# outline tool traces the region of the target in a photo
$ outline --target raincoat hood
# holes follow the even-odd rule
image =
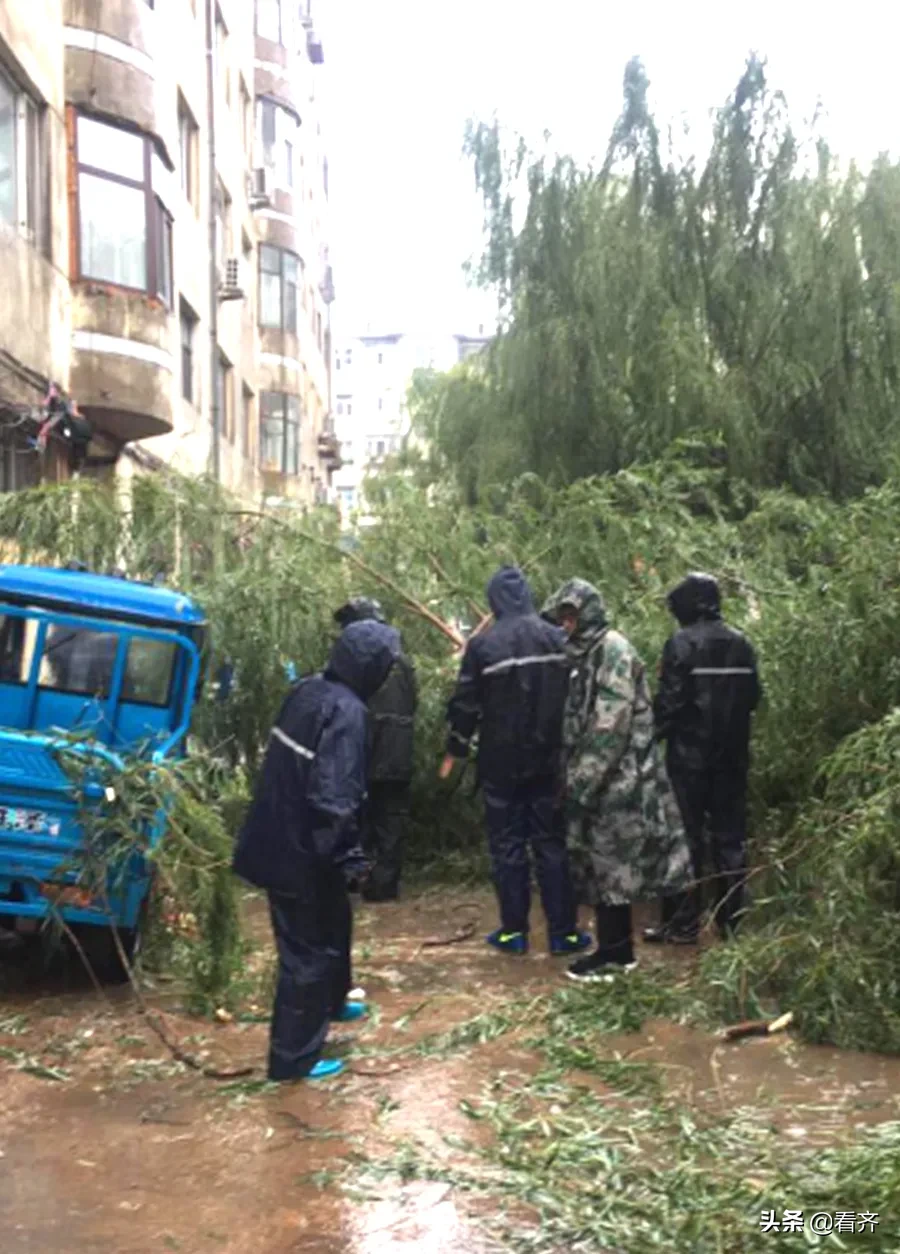
[[[497,619],[507,616],[528,615],[535,611],[529,586],[522,571],[516,566],[504,566],[497,571],[488,583],[487,590],[487,598],[492,612]]]
[[[715,620],[720,618],[720,596],[718,584],[714,577],[702,572],[692,572],[668,594],[667,601],[670,610],[682,626],[688,626],[700,620]]]
[[[592,645],[596,639],[606,631],[608,624],[604,600],[599,590],[587,581],[577,578],[568,581],[549,598],[542,609],[542,616],[557,624],[561,621],[562,614],[565,609],[573,609],[577,614],[577,626],[569,641],[570,652]]]
[[[334,645],[324,674],[327,679],[338,680],[367,702],[382,685],[400,653],[400,636],[398,630],[376,621],[368,619],[348,624]]]
[[[380,623],[387,622],[380,602],[372,598],[356,595],[335,611],[333,617],[335,622],[343,628],[354,622],[373,620]]]

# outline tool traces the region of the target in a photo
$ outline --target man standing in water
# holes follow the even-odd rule
[[[746,861],[746,808],[751,716],[762,697],[754,649],[743,635],[722,622],[718,584],[711,575],[696,572],[688,575],[668,596],[668,606],[681,626],[664,646],[660,672],[660,685],[654,708],[657,738],[665,740],[668,772],[677,795],[692,854],[695,884],[688,892],[663,899],[661,926],[645,929],[645,941],[691,944],[697,941],[703,904],[703,877],[712,866],[712,911],[721,936],[733,934],[743,908]]]
[[[578,931],[564,833],[557,819],[562,743],[562,721],[568,683],[568,665],[563,634],[536,614],[528,585],[520,569],[506,565],[491,578],[486,592],[495,623],[469,641],[462,660],[457,686],[448,706],[449,737],[440,777],[449,777],[455,759],[465,758],[477,730],[479,736],[477,766],[483,791],[494,882],[500,909],[501,925],[486,938],[491,946],[510,954],[525,954],[529,945],[530,880],[529,845],[533,855],[548,929],[550,950],[553,955],[579,952],[591,944],[589,935]]]
[[[347,889],[357,887],[368,869],[360,844],[360,817],[366,789],[367,699],[380,687],[399,654],[399,633],[382,623],[366,621],[350,624],[334,644],[325,673],[303,680],[290,691],[273,728],[254,797],[236,848],[232,869],[242,878],[267,891],[279,962],[276,994],[272,1018],[268,1075],[274,1081],[327,1077],[343,1070],[341,1061],[320,1058],[330,1022],[357,1019],[366,1012],[363,1003],[350,1003],[352,911]]]
[[[578,901],[596,908],[597,950],[570,965],[570,978],[586,982],[608,981],[634,966],[632,903],[685,888],[690,881],[690,858],[678,810],[654,737],[651,697],[643,662],[629,641],[609,625],[602,596],[591,583],[573,578],[548,601],[543,613],[565,629],[572,669],[565,715],[566,813],[569,846]]]
[[[414,665],[404,652],[400,652],[381,687],[368,699],[369,721],[368,789],[362,846],[373,865],[362,891],[363,899],[370,902],[392,901],[398,897],[410,803],[410,786],[413,775],[415,716],[417,705],[417,686]],[[335,611],[334,619],[343,628],[355,621],[386,622],[380,603],[372,598],[356,596]]]

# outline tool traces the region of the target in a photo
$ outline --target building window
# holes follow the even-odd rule
[[[235,435],[233,386],[233,372],[230,362],[220,350],[218,357],[216,375],[216,402],[218,414],[219,429],[227,440],[233,444]]]
[[[173,220],[157,197],[151,223],[155,233],[152,252],[156,259],[156,295],[166,307],[171,309],[173,301],[172,246]]]
[[[263,470],[280,472],[287,475],[298,475],[300,468],[300,397],[273,392],[262,392],[260,396],[260,463]]]
[[[45,254],[49,256],[50,236],[50,195],[49,150],[46,139],[45,108],[34,101],[0,70],[0,221],[17,228]]]
[[[241,444],[244,457],[250,461],[252,452],[251,445],[253,426],[253,410],[254,394],[245,382],[242,387],[241,432]]]
[[[282,188],[292,189],[294,185],[294,157],[300,120],[292,113],[271,99],[260,97],[257,101],[257,125],[263,164],[273,170],[276,184]]]
[[[165,171],[147,137],[79,115],[77,127],[79,231],[79,274],[82,279],[93,279],[157,296],[171,307],[172,293],[172,219],[154,185],[158,183],[160,192],[165,182]]]
[[[253,106],[252,99],[242,75],[240,79],[239,90],[241,117],[241,134],[242,144],[245,154],[249,154],[252,150],[253,140]]]
[[[231,89],[230,72],[228,62],[228,31],[221,10],[217,4],[215,12],[215,46],[214,50],[216,73],[226,101],[230,106],[231,100]]]
[[[284,43],[284,34],[282,18],[282,5],[281,0],[257,0],[256,7],[256,34],[260,37],[275,43]]]
[[[199,141],[199,128],[181,94],[179,92],[178,103],[179,154],[181,187],[187,200],[197,210],[199,203],[199,172],[198,163]]]
[[[182,373],[182,397],[189,402],[194,403],[195,390],[194,342],[198,319],[188,305],[182,300],[180,306],[181,365]]]
[[[217,182],[216,197],[216,261],[220,274],[224,275],[226,259],[231,255],[231,216],[232,200],[220,178]]]
[[[259,269],[260,277],[259,316],[260,326],[280,329],[297,333],[298,287],[301,278],[299,258],[286,250],[260,244],[259,249]]]

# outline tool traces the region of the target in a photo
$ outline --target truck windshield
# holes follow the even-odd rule
[[[41,689],[107,699],[111,685],[119,639],[113,623],[109,631],[55,623],[48,630],[38,672],[38,684]],[[126,702],[162,707],[169,705],[178,639],[173,632],[171,641],[136,637],[130,640],[121,697]],[[38,620],[12,615],[0,616],[0,683],[27,684],[31,670],[38,631]]]

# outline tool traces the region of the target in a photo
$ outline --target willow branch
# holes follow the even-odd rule
[[[342,548],[336,543],[311,534],[291,526],[292,534],[328,550],[350,563],[399,597],[406,606],[438,630],[460,650],[465,642],[458,632],[421,602],[398,585],[393,579],[372,567],[360,558]],[[225,515],[234,517],[247,516],[270,520],[286,527],[291,525],[285,520],[279,519],[260,511],[241,510],[239,511],[224,511]]]

